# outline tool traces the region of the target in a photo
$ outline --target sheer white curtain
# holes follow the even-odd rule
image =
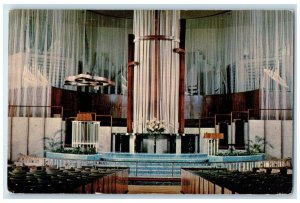
[[[179,19],[180,15],[180,11],[158,11],[158,20],[159,24],[158,31],[158,35],[164,35],[170,40],[159,40],[158,67],[157,98],[157,115],[155,115],[154,93],[155,63],[155,40],[144,40],[145,36],[154,35],[155,33],[155,11],[149,10],[145,11],[134,11],[135,58],[135,61],[139,61],[139,65],[135,68],[134,77],[134,94],[133,127],[135,132],[139,133],[146,132],[146,121],[156,119],[160,121],[164,121],[166,125],[166,132],[171,133],[177,133],[178,129],[178,110],[179,88],[179,55],[173,52],[173,49],[179,47],[179,29],[180,23]]]
[[[92,74],[106,77],[116,82],[116,87],[112,89],[99,90],[103,93],[118,94],[126,94],[127,88],[126,80],[127,76],[127,38],[129,33],[132,33],[132,20],[124,19],[116,19],[102,16],[83,10],[11,10],[9,14],[9,60],[8,64],[9,76],[9,105],[43,106],[47,106],[51,105],[51,86],[68,89],[75,90],[76,87],[64,86],[64,77],[78,74],[79,66],[82,66],[82,72],[88,72]],[[10,114],[16,116],[40,116],[45,114],[42,108],[10,108]]]
[[[128,49],[128,35],[132,33],[132,19],[126,19],[116,18],[98,15],[87,11],[86,16],[86,35],[87,41],[85,50],[87,50],[86,57],[84,63],[85,70],[95,75],[103,76],[109,78],[115,82],[115,86],[111,87],[112,86],[107,87],[107,91],[103,88],[99,89],[101,93],[114,94],[120,94],[127,95],[127,65],[128,59],[127,55]]]
[[[207,95],[212,94],[221,94],[231,92],[240,92],[260,89],[261,95],[260,107],[270,109],[281,109],[292,108],[293,104],[293,64],[294,24],[294,12],[285,10],[271,10],[267,11],[259,10],[253,11],[234,11],[214,17],[187,20],[186,43],[186,92],[191,94],[188,89],[193,86],[197,86],[199,94]],[[275,117],[278,118],[278,110]]]

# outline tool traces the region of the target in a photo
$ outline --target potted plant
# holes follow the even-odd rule
[[[249,154],[253,154],[264,153],[265,151],[265,147],[268,146],[271,148],[272,148],[274,147],[263,138],[258,136],[255,136],[255,141],[251,140],[247,140],[249,141],[249,145],[247,149],[247,153]]]

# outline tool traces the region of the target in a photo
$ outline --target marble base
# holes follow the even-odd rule
[[[94,154],[90,155],[82,154],[76,154],[60,153],[56,153],[48,151],[46,151],[45,154],[46,154],[46,158],[61,159],[65,159],[82,160],[100,160],[101,156],[100,154]]]
[[[265,155],[263,154],[256,154],[258,155],[241,156],[209,156],[209,162],[238,162],[255,161],[261,161],[265,160]]]

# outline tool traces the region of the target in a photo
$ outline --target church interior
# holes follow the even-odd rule
[[[292,194],[294,174],[294,75],[295,11],[291,10],[131,10],[13,9],[8,12],[8,68],[7,165],[7,188],[10,193],[41,194],[135,194],[152,193],[185,195],[190,194]]]

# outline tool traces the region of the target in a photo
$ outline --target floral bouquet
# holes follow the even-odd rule
[[[164,121],[158,121],[155,117],[154,119],[150,121],[148,119],[146,122],[147,127],[146,130],[150,133],[160,133],[164,132],[165,128],[164,123]]]

